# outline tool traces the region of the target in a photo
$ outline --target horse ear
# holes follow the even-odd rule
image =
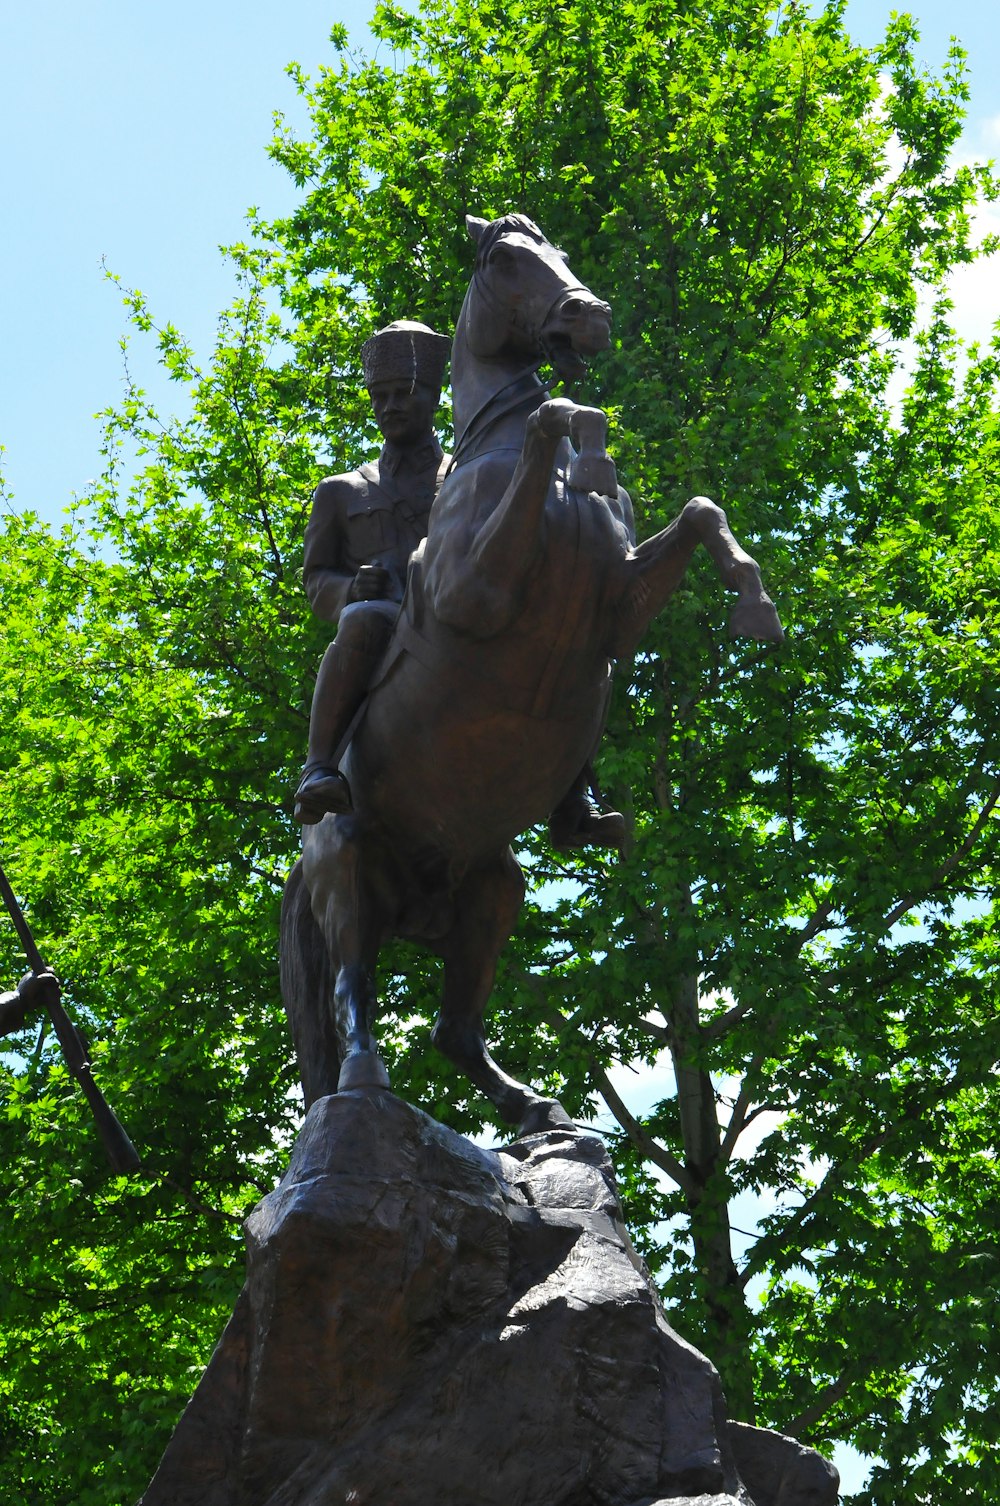
[[[472,240],[478,245],[486,228],[490,222],[477,216],[471,215],[466,215],[465,220],[467,231]]]

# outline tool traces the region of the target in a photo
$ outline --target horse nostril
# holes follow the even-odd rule
[[[612,311],[610,305],[597,299],[580,297],[568,297],[560,306],[559,313],[563,318],[568,320],[591,319],[596,316],[601,316],[610,323]]]

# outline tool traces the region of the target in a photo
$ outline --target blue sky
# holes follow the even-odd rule
[[[274,109],[304,118],[284,65],[294,58],[311,71],[329,56],[329,26],[342,20],[358,40],[365,36],[369,4],[295,0],[283,8],[257,0],[176,0],[167,8],[120,0],[93,0],[86,6],[53,0],[18,6],[7,0],[0,29],[0,137],[5,144],[0,275],[3,297],[0,426],[4,473],[16,505],[53,520],[99,469],[99,430],[91,415],[119,396],[122,370],[118,341],[127,326],[117,290],[101,276],[102,257],[126,284],[142,288],[158,317],[170,320],[207,354],[217,313],[232,297],[232,278],[216,247],[241,237],[246,207],[257,204],[267,216],[290,207],[296,197],[288,180],[264,155]],[[966,141],[969,154],[1000,156],[1000,28],[989,14],[994,0],[927,0],[918,7],[925,61],[940,64],[953,30],[969,48],[973,73],[973,97]],[[1000,315],[997,273],[985,271],[964,280],[959,302],[965,333],[984,330]],[[880,0],[851,0],[848,15],[859,41],[877,42],[890,8]],[[139,379],[162,391],[141,344],[132,358]]]

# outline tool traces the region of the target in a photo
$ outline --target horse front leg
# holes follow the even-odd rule
[[[503,631],[523,610],[525,594],[543,560],[547,541],[546,510],[560,446],[567,439],[574,448],[567,467],[570,486],[617,495],[614,466],[604,449],[606,415],[599,409],[583,408],[567,399],[548,399],[528,417],[520,453],[512,473],[502,451],[473,463],[468,474],[459,467],[445,480],[433,514],[424,553],[423,595],[434,616],[445,625],[478,638],[490,638]]]
[[[519,589],[531,567],[541,556],[545,540],[545,509],[551,487],[556,456],[561,440],[569,436],[571,426],[579,409],[565,398],[545,401],[527,419],[521,452],[510,480],[496,505],[476,532],[470,560],[480,579],[487,581],[512,604],[517,601]]]
[[[575,489],[613,499],[619,495],[615,463],[606,450],[607,416],[603,410],[578,406],[568,420],[568,436],[574,448],[574,453],[567,470],[567,482]]]
[[[498,865],[469,873],[457,894],[455,922],[441,949],[444,957],[445,975],[441,1012],[432,1033],[433,1044],[468,1076],[493,1103],[505,1121],[517,1125],[520,1135],[573,1125],[556,1100],[544,1098],[503,1071],[492,1058],[484,1041],[483,1016],[493,985],[499,955],[512,930],[523,900],[525,881],[509,848]]]
[[[678,586],[699,543],[704,546],[714,562],[724,584],[738,595],[729,619],[730,636],[747,636],[763,642],[781,642],[785,636],[773,602],[764,590],[758,564],[738,543],[728,526],[725,512],[707,497],[695,497],[688,502],[677,519],[666,528],[638,546],[626,562],[624,584],[619,596],[611,650],[613,657],[625,657],[634,652],[644,632]]]

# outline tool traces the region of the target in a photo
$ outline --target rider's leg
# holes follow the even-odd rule
[[[336,638],[326,650],[317,678],[311,710],[307,759],[296,794],[295,817],[304,824],[315,824],[328,812],[342,812],[351,809],[351,795],[346,779],[337,770],[335,760],[339,746],[364,699],[373,674],[387,644],[399,608],[396,602],[375,601],[350,604],[341,615]]]
[[[625,835],[625,821],[620,811],[602,811],[602,799],[593,765],[603,734],[611,699],[611,682],[609,678],[605,690],[599,730],[589,758],[549,816],[549,834],[552,845],[558,850],[569,850],[586,845],[592,845],[621,849]]]

